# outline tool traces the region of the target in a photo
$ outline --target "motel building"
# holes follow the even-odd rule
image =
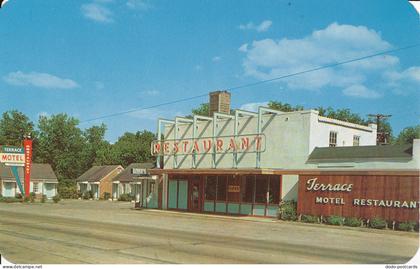
[[[33,163],[32,162],[31,173],[30,192],[34,192],[37,197],[42,197],[44,194],[49,199],[57,194],[57,189],[58,181],[56,176],[53,170],[49,164]],[[15,195],[21,193],[19,188],[17,185],[15,177],[10,166],[0,163],[0,192],[3,197],[15,197]],[[17,169],[20,180],[21,178],[23,185],[24,171],[24,167],[18,167]]]
[[[113,192],[113,179],[125,169],[120,165],[104,165],[102,166],[93,166],[76,179],[77,186],[77,190],[83,195],[85,193],[90,191],[93,195],[93,199],[104,199],[107,193],[111,199],[111,195]]]
[[[276,217],[281,201],[296,200],[299,214],[371,218],[376,216],[395,221],[418,220],[420,141],[415,140],[413,145],[386,145],[376,146],[377,127],[374,123],[364,126],[320,116],[316,110],[284,112],[259,106],[258,111],[230,110],[230,93],[224,91],[210,92],[210,116],[176,117],[172,119],[158,119],[157,137],[162,138],[151,143],[151,152],[157,159],[157,168],[147,170],[152,175],[156,175],[155,202],[159,209],[235,215],[247,215],[267,217]]]
[[[135,201],[148,208],[158,208],[157,200],[157,193],[155,189],[156,180],[157,176],[151,176],[149,172],[150,169],[155,168],[155,163],[131,163],[119,174],[113,178],[113,199],[117,199],[123,194],[128,194],[132,196]]]

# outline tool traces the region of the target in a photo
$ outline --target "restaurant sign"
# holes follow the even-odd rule
[[[396,200],[380,199],[358,198],[352,198],[351,202],[353,206],[369,206],[380,207],[413,208],[417,208],[419,202],[414,200],[405,201],[407,200],[402,201]],[[311,178],[306,181],[307,191],[333,192],[351,192],[352,190],[353,184],[349,183],[339,184],[329,184],[317,183],[318,178]],[[321,196],[315,196],[315,204],[328,204],[345,205],[346,202],[344,198],[339,197]]]
[[[226,153],[252,153],[265,151],[266,141],[264,134],[246,134],[248,135],[227,136],[192,138],[166,140],[156,140],[151,143],[151,152],[153,156],[185,155],[215,153],[219,154]]]

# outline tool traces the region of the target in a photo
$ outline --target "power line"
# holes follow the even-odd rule
[[[335,63],[322,66],[281,76],[270,79],[257,81],[257,82],[241,85],[236,86],[225,89],[231,91],[232,91],[248,87],[251,87],[266,83],[283,79],[304,74],[338,66],[350,63],[355,62],[374,57],[391,53],[394,53],[403,50],[419,47],[420,43],[416,44],[402,47],[373,54],[340,62]],[[208,93],[203,94],[190,97],[178,99],[171,101],[150,106],[143,107],[139,107],[124,111],[109,114],[85,120],[80,122],[81,124],[102,119],[109,118],[137,111],[145,110],[167,105],[188,101],[204,97],[208,95]]]

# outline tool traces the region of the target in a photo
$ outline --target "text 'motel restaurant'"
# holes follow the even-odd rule
[[[275,217],[281,200],[296,200],[298,205],[298,213],[322,216],[336,215],[369,218],[377,216],[394,221],[419,220],[419,184],[420,140],[415,140],[413,145],[376,145],[377,127],[374,123],[364,126],[319,116],[318,112],[314,110],[283,112],[260,106],[257,112],[230,109],[230,93],[224,91],[210,92],[210,116],[176,117],[172,120],[158,119],[158,136],[161,140],[153,141],[151,148],[152,154],[157,157],[157,168],[148,170],[153,175],[157,175],[155,194],[157,207],[163,209],[210,213]]]

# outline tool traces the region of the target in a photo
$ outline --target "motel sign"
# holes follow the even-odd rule
[[[153,156],[185,155],[213,153],[242,153],[246,152],[250,153],[255,152],[261,152],[265,151],[265,146],[266,140],[264,134],[251,134],[249,135],[225,136],[195,138],[164,140],[163,141],[157,140],[153,141],[151,145],[151,152]]]
[[[1,146],[0,150],[0,162],[12,166],[24,166],[25,164],[25,155],[24,148],[20,147],[6,146]]]

